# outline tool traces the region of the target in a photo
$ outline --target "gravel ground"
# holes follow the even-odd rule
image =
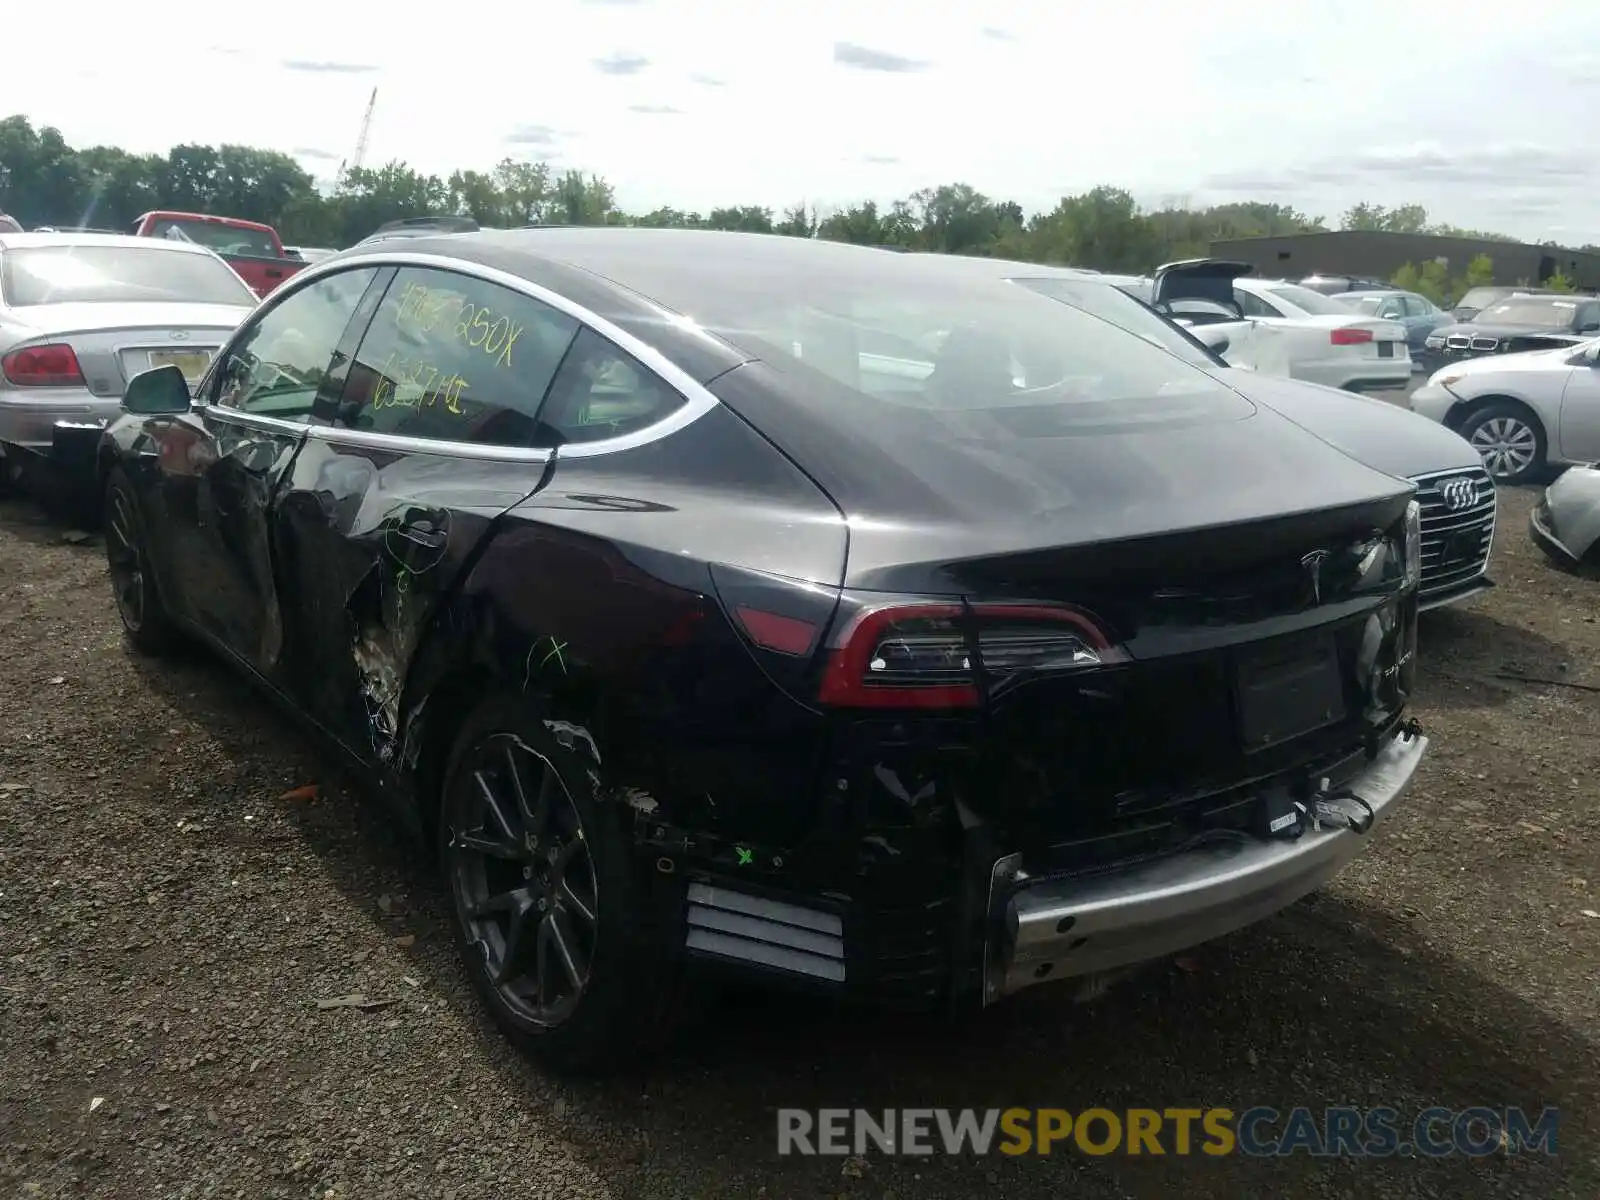
[[[1600,857],[1594,781],[1600,757],[1600,583],[1557,573],[1528,545],[1524,530],[1532,492],[1504,492],[1492,595],[1424,620],[1421,719],[1435,742],[1416,791],[1385,837],[1319,897],[1122,987],[1111,1002],[1074,1007],[1041,988],[959,1027],[750,996],[725,997],[688,1030],[671,1058],[606,1084],[553,1082],[517,1058],[478,1013],[452,960],[438,883],[373,803],[349,792],[290,726],[204,656],[153,666],[123,649],[97,540],[64,542],[63,527],[23,503],[0,504],[0,1195],[24,1196],[393,1198],[819,1196],[929,1198],[992,1194],[1020,1197],[1292,1196],[1595,1197],[1600,1191],[1593,1113],[1600,1084]],[[777,1106],[1255,1105],[1561,1106],[1559,1155],[1468,1161],[1049,1157],[1020,1160],[780,1160],[773,1149]],[[361,993],[383,1009],[317,1008],[316,1000]],[[318,783],[314,801],[285,794]]]

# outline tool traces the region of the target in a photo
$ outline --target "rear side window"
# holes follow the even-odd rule
[[[626,435],[654,424],[685,404],[685,398],[634,358],[588,328],[582,329],[559,373],[540,416],[539,444],[551,445],[602,440]]]
[[[63,245],[13,249],[0,256],[0,294],[12,308],[56,303],[181,302],[253,306],[258,299],[227,265],[207,254],[130,246]]]
[[[297,291],[252,320],[227,351],[214,383],[213,402],[222,407],[295,422],[308,421],[334,352],[361,299],[378,274],[374,267],[337,272]]]
[[[407,268],[396,273],[351,365],[337,424],[347,428],[401,436],[508,446],[534,446],[539,408],[579,328],[576,320],[522,293],[471,276],[438,270]]]

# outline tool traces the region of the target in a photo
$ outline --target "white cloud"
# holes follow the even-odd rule
[[[1523,0],[1513,20],[1418,20],[1332,1],[1213,0],[1204,6],[1145,0],[1089,7],[1052,0],[991,0],[983,6],[888,0],[817,0],[802,6],[744,0],[556,0],[482,20],[418,24],[315,0],[278,0],[266,31],[259,10],[171,0],[158,22],[78,23],[70,73],[47,57],[11,55],[0,78],[0,110],[59,127],[70,142],[162,151],[177,142],[232,142],[350,154],[372,86],[379,88],[368,163],[400,158],[429,172],[491,165],[509,151],[539,153],[529,131],[559,129],[562,162],[606,175],[629,208],[885,201],[922,186],[960,180],[1033,209],[1101,182],[1128,188],[1144,199],[1277,199],[1332,218],[1355,201],[1426,204],[1435,219],[1521,234],[1600,242],[1600,158],[1593,153],[1592,113],[1600,109],[1600,10],[1573,0]],[[7,38],[24,46],[60,36],[54,15],[7,14]]]

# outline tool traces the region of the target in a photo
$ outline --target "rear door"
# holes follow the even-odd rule
[[[328,732],[370,765],[391,761],[402,713],[402,691],[413,656],[434,613],[472,563],[499,516],[544,486],[551,469],[550,439],[540,436],[539,408],[580,327],[575,317],[532,294],[468,272],[406,266],[396,271],[353,346],[290,471],[273,517],[280,587],[295,597],[284,656],[289,690]]]
[[[332,274],[254,313],[222,352],[204,384],[195,410],[163,424],[156,435],[158,482],[151,500],[158,506],[165,579],[182,610],[205,633],[271,682],[280,682],[283,616],[273,568],[269,517],[279,483],[305,437],[317,395],[327,386],[337,347],[379,272],[363,267]]]

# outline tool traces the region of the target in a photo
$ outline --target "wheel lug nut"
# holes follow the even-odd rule
[[[532,879],[534,872],[532,866],[525,866],[522,873],[525,880]]]
[[[548,909],[548,901],[542,897],[537,900],[537,907],[539,911],[543,912]]]

